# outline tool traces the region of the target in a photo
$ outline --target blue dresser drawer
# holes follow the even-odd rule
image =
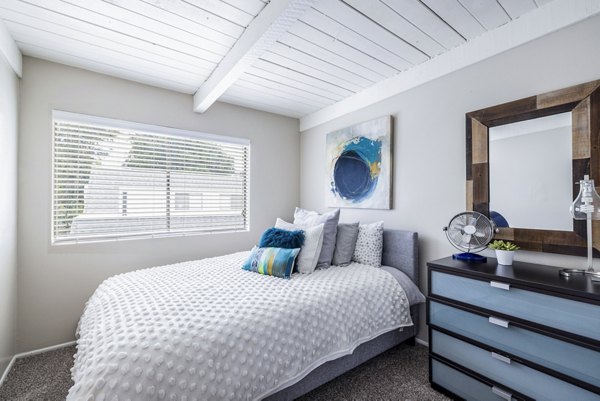
[[[577,334],[595,340],[600,340],[600,305],[592,304],[516,288],[504,283],[478,280],[444,273],[437,271],[431,271],[431,294],[454,300],[519,318],[564,331]]]
[[[510,401],[517,400],[508,390],[490,386],[475,379],[439,361],[431,359],[431,372],[432,382],[441,386],[467,401]]]
[[[472,339],[480,343],[486,344],[495,349],[503,351],[593,385],[600,388],[600,352],[563,341],[515,326],[506,321],[491,316],[486,317],[430,300],[429,310],[430,324]]]
[[[600,401],[600,395],[594,393],[533,369],[526,366],[440,332],[432,329],[431,333],[430,344],[432,352],[469,369],[536,400],[563,401],[567,400],[588,401]]]

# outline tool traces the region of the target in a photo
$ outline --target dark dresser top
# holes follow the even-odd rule
[[[431,267],[461,275],[466,275],[483,279],[505,282],[512,284],[535,288],[540,290],[560,293],[582,298],[586,298],[600,303],[600,282],[593,283],[588,276],[578,275],[567,278],[559,276],[558,272],[561,267],[543,265],[514,261],[512,266],[498,265],[496,258],[487,257],[487,262],[479,263],[456,260],[449,257],[426,263]],[[598,271],[600,267],[594,267]]]

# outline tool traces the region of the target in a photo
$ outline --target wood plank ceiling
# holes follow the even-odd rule
[[[375,83],[419,64],[543,5],[551,0],[318,0],[277,42],[261,55],[221,97],[222,101],[295,117],[301,117],[350,96]],[[195,93],[269,1],[262,0],[0,0],[0,17],[24,54],[190,94]]]

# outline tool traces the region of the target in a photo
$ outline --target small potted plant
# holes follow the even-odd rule
[[[504,265],[512,265],[514,254],[515,251],[519,249],[519,247],[513,243],[509,241],[495,240],[488,247],[495,250],[497,259],[499,264]]]

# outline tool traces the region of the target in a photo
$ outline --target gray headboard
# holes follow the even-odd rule
[[[419,261],[418,254],[419,250],[418,241],[418,233],[410,231],[387,229],[384,232],[383,249],[382,264],[396,268],[400,270],[410,277],[419,286]]]

